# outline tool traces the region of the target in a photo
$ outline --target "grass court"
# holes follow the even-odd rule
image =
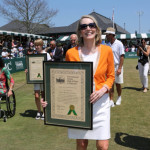
[[[17,103],[16,114],[14,117],[8,119],[6,123],[0,118],[0,150],[63,150],[76,150],[76,141],[68,139],[67,132],[67,128],[63,127],[49,126],[43,124],[45,123],[41,120],[35,120],[36,112],[36,108],[34,100],[33,84],[26,84],[26,77],[24,72],[17,72],[19,73],[12,74],[15,81],[15,85],[14,89]],[[150,150],[150,89],[146,94],[139,90],[142,86],[140,82],[138,70],[135,69],[137,63],[137,59],[125,59],[124,64],[124,84],[122,84],[122,104],[111,109],[111,137],[109,146],[109,150]],[[89,141],[88,150],[96,150],[95,141]],[[149,89],[150,87],[150,75],[149,77]],[[116,89],[115,91],[115,96],[117,99]]]

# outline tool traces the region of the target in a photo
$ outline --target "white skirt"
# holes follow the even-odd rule
[[[76,129],[72,128],[68,128],[68,137],[72,139],[83,139],[100,140],[105,140],[110,139],[110,106],[109,104],[110,100],[108,92],[107,94],[105,94],[94,104],[93,105],[93,130]]]

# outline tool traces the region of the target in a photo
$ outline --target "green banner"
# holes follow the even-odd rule
[[[10,72],[11,73],[13,73],[25,70],[26,66],[25,61],[25,57],[23,58],[19,58],[7,59],[3,59],[5,66]]]
[[[126,52],[125,54],[125,58],[138,58],[138,57],[136,52]]]

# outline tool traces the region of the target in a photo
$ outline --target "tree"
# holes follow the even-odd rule
[[[22,25],[22,27],[26,29],[24,30],[28,33],[36,33],[38,29],[39,31],[40,29],[40,24],[45,24],[49,26],[50,27],[53,25],[51,21],[52,17],[53,17],[57,14],[58,10],[49,9],[48,5],[45,0],[3,0],[2,6],[1,4],[0,7],[0,13],[10,21],[19,21]]]

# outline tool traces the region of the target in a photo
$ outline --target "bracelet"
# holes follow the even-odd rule
[[[10,88],[8,89],[12,91],[14,89]]]

